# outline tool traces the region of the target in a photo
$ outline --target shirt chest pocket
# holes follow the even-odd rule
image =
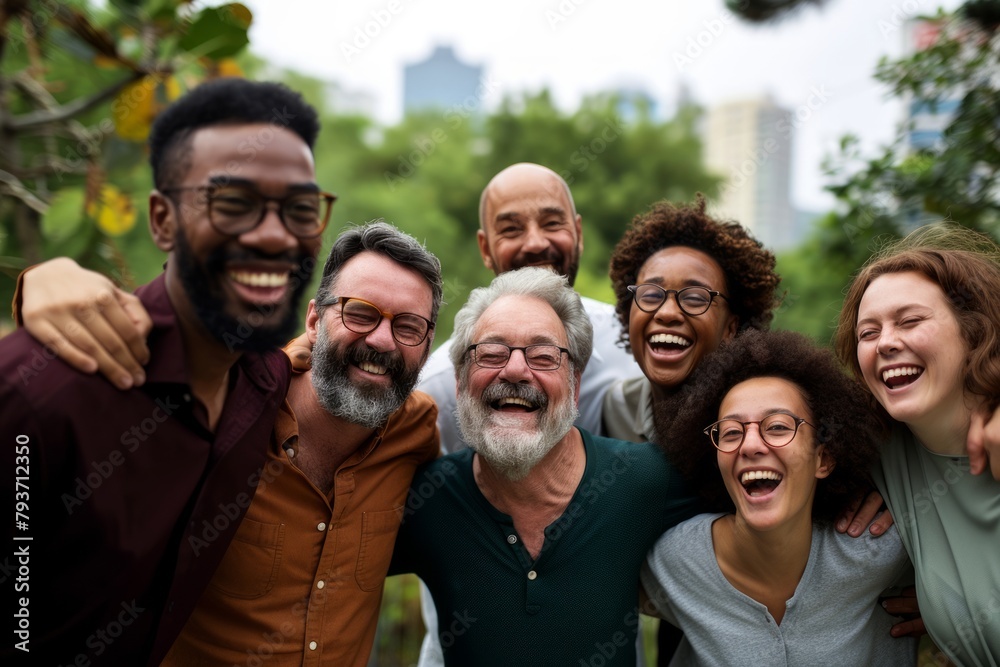
[[[284,524],[267,524],[244,518],[212,580],[211,586],[221,592],[232,597],[247,599],[259,598],[269,592],[275,584],[281,562],[285,528]]]
[[[403,507],[401,506],[390,510],[363,513],[360,544],[356,573],[357,584],[363,591],[376,591],[382,587],[391,559],[396,536],[402,519]]]

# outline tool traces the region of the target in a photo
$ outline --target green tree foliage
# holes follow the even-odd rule
[[[245,48],[251,15],[239,2],[198,9],[185,0],[111,0],[101,8],[86,0],[5,0],[0,3],[0,270],[12,278],[23,266],[51,256],[68,255],[89,266],[111,274],[128,287],[156,275],[163,260],[150,243],[139,212],[144,208],[150,180],[145,166],[145,143],[152,120],[161,108],[207,76],[240,73],[230,58]],[[0,280],[0,301],[9,301],[14,280]]]
[[[951,220],[998,237],[1000,233],[1000,127],[997,123],[997,111],[1000,107],[1000,31],[967,18],[968,8],[953,15],[941,13],[934,19],[940,29],[938,39],[927,48],[898,60],[882,59],[875,73],[876,79],[887,85],[893,95],[934,110],[950,99],[959,101],[939,141],[928,147],[913,151],[907,143],[908,126],[901,126],[895,142],[873,157],[862,156],[856,138],[844,137],[839,155],[827,161],[826,171],[834,184],[827,188],[838,198],[839,210],[823,218],[806,245],[778,259],[791,306],[781,309],[776,324],[801,330],[826,343],[831,337],[831,320],[837,313],[848,278],[884,243],[932,221]]]
[[[9,14],[2,25],[8,48],[0,54],[0,123],[5,150],[0,162],[4,198],[0,208],[0,255],[11,278],[27,263],[66,254],[132,288],[157,275],[163,258],[146,232],[146,197],[151,183],[143,145],[151,122],[161,108],[209,75],[246,73],[256,78],[281,79],[304,94],[321,112],[323,128],[315,151],[320,184],[339,194],[326,246],[345,225],[384,217],[422,240],[443,260],[446,302],[436,335],[439,341],[449,335],[454,314],[472,288],[487,283],[491,276],[482,264],[475,239],[480,192],[493,174],[518,161],[540,162],[562,174],[571,185],[585,228],[585,250],[577,286],[592,296],[608,299],[607,256],[631,218],[661,198],[689,200],[699,191],[714,195],[719,182],[703,170],[695,125],[700,111],[688,106],[667,122],[652,118],[646,108],[635,109],[635,120],[624,122],[617,111],[622,101],[608,94],[587,99],[574,113],[556,108],[548,92],[507,98],[493,114],[481,108],[486,89],[459,105],[409,115],[395,125],[383,128],[371,119],[327,111],[325,83],[293,72],[277,70],[243,51],[250,14],[237,3],[197,11],[181,0],[119,0],[97,9],[86,0],[58,4],[51,0],[29,0],[20,13]],[[59,112],[28,130],[24,119]],[[0,284],[0,302],[10,298],[13,280]],[[239,53],[238,65],[228,57]]]

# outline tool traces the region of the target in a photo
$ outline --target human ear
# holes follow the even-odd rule
[[[149,227],[152,238],[159,249],[168,253],[174,248],[178,222],[175,209],[168,197],[155,190],[149,195]]]
[[[823,479],[829,476],[835,468],[836,463],[826,450],[825,446],[820,446],[818,449],[817,466],[815,475],[817,479]]]

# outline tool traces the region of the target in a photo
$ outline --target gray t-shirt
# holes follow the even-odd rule
[[[694,518],[666,532],[652,549],[641,572],[641,580],[651,600],[668,620],[683,629],[684,638],[670,665],[730,667],[748,665],[807,667],[881,666],[896,667],[916,664],[916,640],[891,638],[888,630],[897,621],[878,605],[879,594],[910,572],[909,562],[895,527],[879,538],[866,533],[858,539],[837,533],[830,525],[814,524],[809,561],[779,626],[764,605],[735,589],[723,575],[714,555],[711,526],[722,514],[706,514]]]

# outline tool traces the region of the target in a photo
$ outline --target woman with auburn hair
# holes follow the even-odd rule
[[[883,450],[876,481],[891,511],[915,569],[917,594],[925,625],[938,647],[957,665],[1000,666],[1000,452],[992,451],[993,475],[970,475],[966,442],[974,412],[995,410],[1000,402],[1000,247],[986,237],[955,225],[935,225],[921,229],[871,258],[851,283],[842,309],[836,339],[837,350],[878,404],[878,411],[893,431]]]
[[[843,373],[834,355],[796,333],[748,331],[726,342],[694,371],[677,397],[655,406],[658,441],[693,485],[703,493],[717,513],[700,515],[666,532],[651,551],[641,575],[643,587],[657,612],[683,630],[685,639],[670,665],[915,665],[917,644],[913,638],[892,638],[889,630],[897,621],[878,604],[879,594],[909,573],[909,564],[898,534],[893,527],[883,536],[848,537],[835,532],[832,521],[870,484],[869,472],[885,434],[855,383]]]

